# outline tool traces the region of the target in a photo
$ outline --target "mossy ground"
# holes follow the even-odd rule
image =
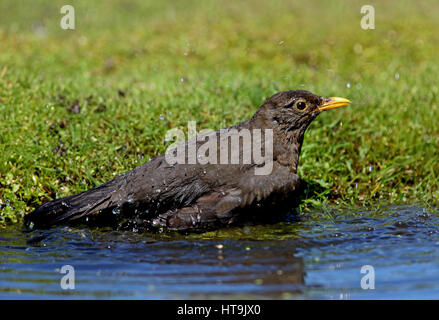
[[[69,1],[75,7],[76,30],[61,30],[60,25],[62,1],[19,1],[1,0],[0,5],[0,224],[19,221],[23,215],[45,201],[83,191],[133,168],[167,149],[164,137],[168,129],[187,125],[187,120],[196,120],[199,128],[219,129],[249,118],[265,98],[280,90],[305,89],[321,95],[347,97],[354,103],[349,107],[322,114],[310,126],[305,139],[299,173],[312,186],[301,208],[337,205],[359,206],[381,203],[422,203],[434,205],[439,194],[438,164],[439,118],[438,54],[439,50],[439,3],[435,1],[368,1],[375,9],[375,30],[360,29],[362,1],[315,1],[297,2],[275,1],[116,1]]]

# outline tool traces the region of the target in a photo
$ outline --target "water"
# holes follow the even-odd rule
[[[238,227],[200,234],[145,234],[60,227],[49,230],[23,233],[19,225],[0,230],[0,298],[5,299],[125,298],[134,299],[209,299],[213,298],[248,299],[254,298],[299,299],[439,299],[439,211],[412,206],[382,208],[378,210],[337,213],[313,213],[296,221]],[[59,271],[64,264],[75,268],[75,290],[62,290],[60,284],[63,275]],[[361,289],[361,278],[368,274],[360,273],[363,265],[372,265],[375,273],[375,289]]]

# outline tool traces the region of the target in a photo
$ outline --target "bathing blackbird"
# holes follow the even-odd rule
[[[231,127],[202,135],[176,145],[167,152],[136,168],[88,191],[45,203],[25,217],[25,224],[30,229],[48,227],[55,224],[116,222],[118,227],[135,231],[160,229],[183,230],[216,227],[231,224],[247,212],[271,204],[294,198],[294,192],[299,186],[300,180],[296,173],[305,130],[314,118],[323,111],[347,105],[351,102],[347,99],[335,97],[324,98],[303,90],[279,92],[266,100],[251,119]],[[271,215],[270,210],[264,210],[262,215]]]

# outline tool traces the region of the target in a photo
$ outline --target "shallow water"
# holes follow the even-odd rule
[[[336,213],[313,213],[296,221],[231,228],[202,234],[145,234],[60,227],[49,230],[24,233],[19,225],[0,230],[0,299],[105,298],[154,299],[230,298],[245,299],[255,298],[316,299],[439,299],[439,211],[412,206],[382,208],[378,210]],[[75,268],[75,290],[63,290],[59,282],[63,276],[59,270],[65,264]],[[372,265],[375,273],[375,289],[361,289],[361,278],[371,273],[360,273],[363,265]]]

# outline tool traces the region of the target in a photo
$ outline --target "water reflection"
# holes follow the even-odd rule
[[[74,229],[68,227],[25,233],[18,226],[4,230],[0,235],[0,298],[128,298],[132,299],[215,298],[327,298],[334,299],[367,298],[437,298],[439,294],[439,219],[437,211],[412,206],[408,207],[392,207],[371,211],[338,213],[331,216],[315,213],[294,222],[282,222],[271,225],[256,225],[226,229],[200,234],[137,234],[104,230]],[[61,290],[59,269],[66,263],[75,267],[76,289],[72,291]],[[376,273],[376,290],[364,290],[360,288],[361,268],[365,264],[374,266]]]

